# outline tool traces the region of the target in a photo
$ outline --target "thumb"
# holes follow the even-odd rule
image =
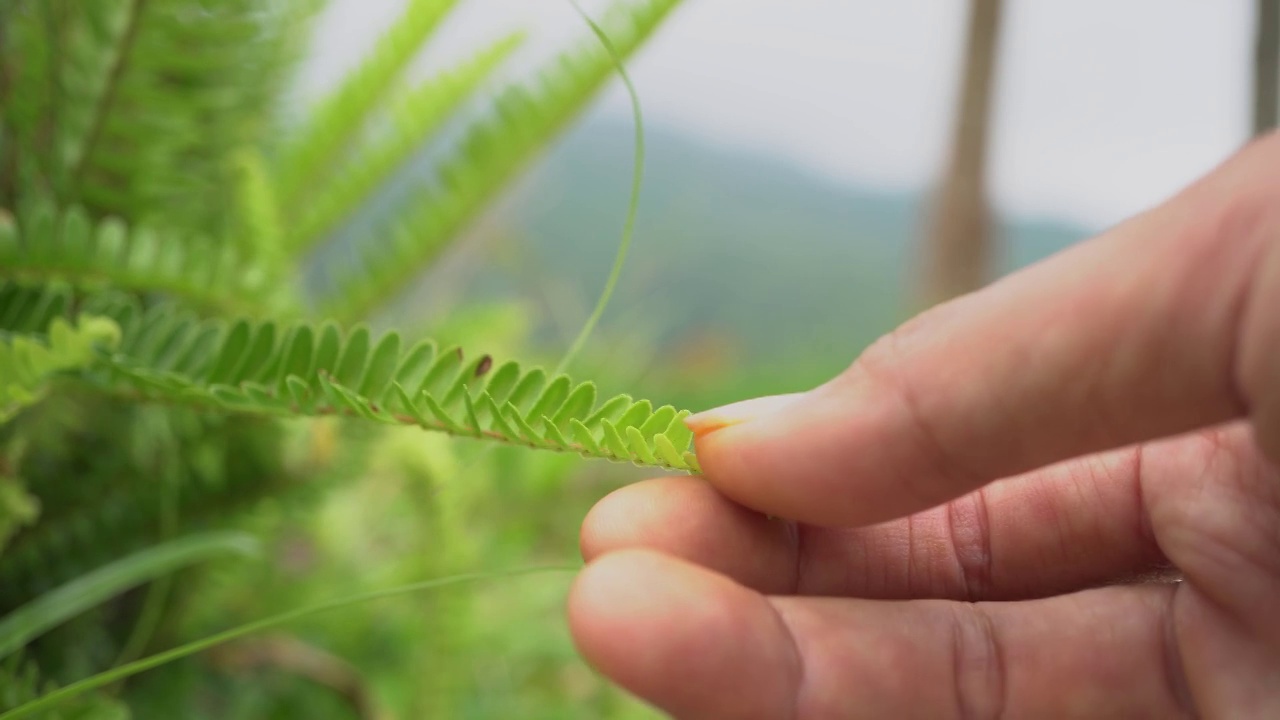
[[[1280,335],[1258,278],[1265,274],[1275,279],[1271,303],[1280,297],[1280,245],[1272,241],[1280,231],[1280,134],[1254,144],[1168,202],[1100,236],[968,296],[929,311],[871,346],[847,371],[829,383],[805,393],[752,400],[689,417],[705,476],[726,495],[761,512],[820,525],[857,525],[888,520],[943,503],[993,480],[1083,454],[1188,431],[1259,412],[1255,389],[1280,390],[1258,360],[1280,350]],[[1275,343],[1245,342],[1245,324],[1255,326]],[[1240,357],[1249,365],[1241,377]]]

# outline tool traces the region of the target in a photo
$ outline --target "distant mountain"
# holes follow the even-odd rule
[[[845,364],[867,343],[903,319],[908,278],[914,264],[923,206],[922,195],[889,194],[842,186],[777,160],[713,147],[662,128],[648,130],[645,181],[634,246],[611,317],[647,305],[670,322],[663,336],[672,340],[705,334],[728,337],[756,368],[793,366],[801,354],[826,372]],[[537,265],[586,296],[594,296],[607,274],[619,237],[632,172],[631,128],[620,124],[593,122],[573,131],[522,184],[506,221]],[[1004,269],[1021,266],[1046,256],[1086,236],[1088,231],[1063,224],[1018,220],[1003,224]],[[492,287],[501,280],[492,277],[485,284]]]

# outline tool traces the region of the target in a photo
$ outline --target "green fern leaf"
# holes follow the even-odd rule
[[[239,148],[251,145],[269,118],[272,102],[301,46],[301,33],[316,4],[303,0],[289,0],[265,4],[258,0],[224,0],[213,4],[203,0],[100,0],[63,5],[75,17],[98,11],[92,6],[107,6],[111,16],[99,24],[109,31],[100,36],[85,35],[77,52],[97,60],[97,73],[83,73],[83,82],[64,89],[60,107],[77,122],[68,122],[69,185],[58,199],[85,205],[94,215],[117,215],[134,224],[158,214],[175,227],[228,229],[226,209],[234,205],[236,167],[228,161]]]
[[[76,58],[74,74],[66,62],[68,86],[57,97],[69,179],[58,196],[61,201],[80,203],[99,216],[116,215],[134,223],[158,214],[169,226],[228,230],[225,209],[234,205],[237,167],[231,160],[237,150],[251,145],[267,121],[272,102],[300,48],[301,32],[315,7],[309,0],[288,0],[265,4],[257,0],[223,0],[214,4],[203,0],[99,0],[67,4],[73,27],[86,29],[69,39],[68,56]]]
[[[362,324],[344,335],[331,323],[318,330],[304,323],[286,327],[273,322],[242,319],[228,325],[216,320],[201,320],[161,303],[140,314],[119,303],[115,319],[123,336],[116,351],[93,349],[94,360],[77,375],[88,384],[116,394],[240,413],[284,417],[340,415],[386,424],[411,425],[451,434],[694,472],[698,465],[687,452],[692,438],[681,422],[687,413],[622,396],[597,402],[595,386],[560,375],[548,383],[542,369],[524,370],[512,361],[489,373],[494,361],[484,355],[465,363],[460,349],[439,350],[427,341],[404,350],[395,332],[375,337]],[[68,332],[66,319],[53,319],[54,346],[63,347],[79,336]],[[188,356],[197,342],[209,360],[203,364],[180,365],[172,358]],[[77,343],[80,354],[97,346]],[[99,302],[97,310],[110,309],[111,303]]]
[[[336,290],[323,300],[323,315],[352,323],[365,317],[416,278],[424,266],[442,252],[528,162],[577,116],[610,76],[614,66],[610,56],[593,37],[542,70],[538,81],[531,86],[511,85],[498,94],[493,111],[470,124],[459,144],[438,167],[438,182],[418,193],[413,205],[394,227],[362,249],[363,261],[331,270]],[[680,0],[643,0],[615,5],[603,24],[617,52],[624,57],[636,50]]]

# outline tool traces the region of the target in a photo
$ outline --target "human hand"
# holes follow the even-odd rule
[[[1252,144],[1172,200],[1089,241],[980,291],[925,313],[868,349],[842,376],[809,393],[748,401],[692,418],[704,478],[666,478],[627,487],[605,498],[583,523],[582,548],[588,563],[569,596],[569,616],[576,643],[589,662],[622,686],[679,718],[824,718],[1280,717],[1280,191],[1280,134]]]

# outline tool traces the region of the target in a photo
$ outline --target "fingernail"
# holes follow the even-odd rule
[[[694,433],[695,437],[702,437],[721,429],[745,423],[776,412],[796,401],[804,393],[795,393],[757,398],[739,402],[691,415],[685,419],[686,426]]]

